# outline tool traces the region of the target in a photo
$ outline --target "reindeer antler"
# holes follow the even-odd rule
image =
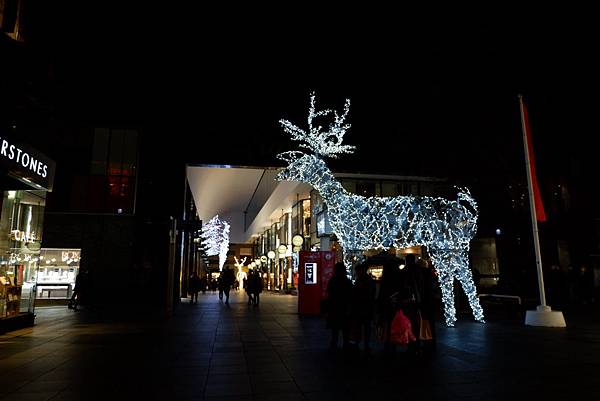
[[[315,104],[315,95],[313,91],[310,100],[310,105],[308,117],[308,133],[287,120],[279,120],[285,132],[291,135],[292,140],[303,142],[300,146],[311,150],[316,154],[323,157],[328,156],[336,159],[338,154],[347,153],[352,153],[356,146],[349,145],[342,145],[343,137],[346,132],[350,127],[350,124],[344,124],[346,118],[349,112],[350,100],[346,99],[343,113],[341,116],[334,110],[328,110],[316,111]],[[322,132],[322,126],[313,127],[313,119],[317,117],[327,116],[332,113],[334,114],[334,122],[328,126],[328,131]]]

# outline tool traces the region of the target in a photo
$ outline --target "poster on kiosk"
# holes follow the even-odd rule
[[[305,315],[319,315],[321,312],[321,302],[327,298],[327,285],[333,273],[335,261],[335,251],[301,251],[299,254],[298,313]]]

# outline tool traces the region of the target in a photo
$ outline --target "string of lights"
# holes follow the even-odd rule
[[[334,157],[340,153],[351,153],[353,148],[340,144],[349,125],[341,125],[347,115],[350,103],[347,99],[344,112],[340,118],[335,112],[335,121],[327,132],[321,132],[321,127],[312,128],[313,117],[331,115],[331,110],[316,112],[312,93],[308,119],[309,125],[308,133],[285,120],[281,121],[284,131],[292,135],[292,139],[307,142],[303,145],[315,154],[307,154],[298,151],[284,152],[278,156],[289,164],[275,179],[309,183],[318,191],[326,203],[331,226],[344,250],[344,262],[350,272],[353,260],[365,250],[373,249],[406,248],[414,246],[426,246],[438,275],[443,298],[445,319],[448,326],[453,326],[456,320],[453,289],[454,278],[458,279],[468,299],[476,321],[484,321],[483,311],[479,303],[468,262],[468,254],[470,242],[477,230],[478,205],[467,189],[458,189],[457,200],[423,196],[367,197],[350,193],[343,188],[321,158],[328,156]]]

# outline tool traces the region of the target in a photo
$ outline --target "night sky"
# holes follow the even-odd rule
[[[277,125],[280,117],[304,124],[310,92],[314,90],[321,106],[342,108],[345,97],[352,99],[350,121],[353,125],[345,142],[359,146],[356,156],[348,156],[333,165],[345,170],[485,178],[521,174],[524,170],[517,94],[523,93],[529,106],[540,173],[590,169],[584,161],[593,157],[599,124],[592,118],[597,109],[591,29],[575,20],[530,20],[524,17],[492,21],[488,19],[414,18],[398,11],[376,10],[348,15],[305,11],[306,17],[283,11],[281,17],[267,15],[265,10],[237,10],[236,14],[199,9],[122,6],[80,9],[51,7],[39,14],[39,31],[31,42],[52,63],[57,84],[58,111],[65,117],[88,121],[131,124],[143,127],[146,134],[171,140],[185,162],[276,165],[273,153],[294,148]]]

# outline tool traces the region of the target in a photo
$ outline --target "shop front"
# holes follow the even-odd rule
[[[42,248],[37,263],[37,276],[31,280],[36,284],[36,305],[42,305],[68,299],[72,296],[76,278],[79,273],[79,269],[81,257],[81,249],[51,248]]]
[[[3,332],[33,325],[35,301],[38,294],[37,283],[41,258],[41,247],[46,197],[46,192],[51,191],[55,167],[55,163],[43,154],[29,146],[0,136],[0,290],[0,332]]]

